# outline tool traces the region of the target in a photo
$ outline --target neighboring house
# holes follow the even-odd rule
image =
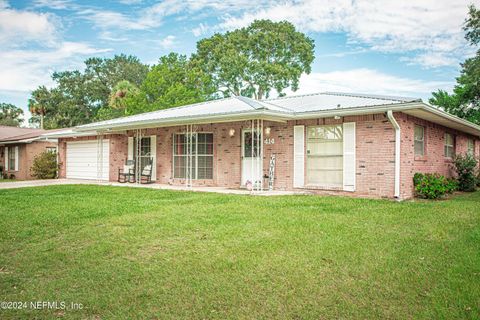
[[[22,180],[26,180],[33,179],[30,170],[36,155],[46,150],[56,151],[57,145],[57,139],[47,139],[40,135],[54,131],[50,131],[39,129],[22,128],[7,126],[0,126],[0,166],[4,167],[3,171],[8,177],[13,176],[17,179]]]
[[[276,155],[274,190],[309,190],[320,193],[334,193],[373,197],[410,198],[413,194],[413,176],[415,172],[437,172],[450,177],[452,158],[455,154],[469,152],[480,155],[480,127],[424,103],[419,99],[340,93],[319,93],[258,101],[243,97],[233,97],[88,124],[48,135],[59,139],[60,177],[117,181],[118,171],[127,159],[136,160],[138,172],[151,160],[153,161],[153,181],[166,184],[241,188],[250,183],[255,187],[268,187],[264,175],[269,173],[271,155]]]

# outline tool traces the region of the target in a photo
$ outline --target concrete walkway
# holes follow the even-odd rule
[[[49,180],[31,180],[25,181],[3,182],[0,179],[0,189],[11,189],[29,187],[36,187],[58,185],[95,185],[114,186],[140,188],[147,188],[161,190],[194,191],[192,192],[209,192],[227,194],[249,195],[268,196],[293,195],[296,194],[308,194],[305,192],[281,191],[262,191],[253,193],[247,190],[241,189],[233,189],[218,187],[194,187],[188,188],[184,186],[177,186],[165,184],[139,184],[129,183],[105,182],[94,180],[68,179],[53,179]]]

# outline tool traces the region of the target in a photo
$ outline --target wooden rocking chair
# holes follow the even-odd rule
[[[121,183],[131,182],[135,182],[135,161],[133,160],[127,160],[125,165],[121,168],[118,169],[118,182]]]
[[[147,165],[143,168],[140,174],[140,180],[139,182],[143,184],[148,184],[153,182],[152,179],[153,160],[151,158]]]

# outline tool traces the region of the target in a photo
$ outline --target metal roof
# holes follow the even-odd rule
[[[187,117],[199,117],[218,114],[233,114],[251,111],[266,109],[266,105],[261,101],[257,101],[249,98],[233,96],[228,98],[213,100],[205,102],[155,111],[124,117],[103,121],[84,125],[77,127],[82,129],[95,128],[99,126],[118,125],[131,124],[147,121],[163,120]],[[274,107],[277,109],[282,109],[278,107]]]
[[[58,132],[56,136],[73,136],[78,134],[87,135],[95,135],[97,130],[102,132],[120,130],[199,123],[228,122],[252,119],[262,119],[276,121],[283,121],[300,119],[380,113],[388,111],[412,113],[416,110],[424,110],[420,116],[428,120],[432,115],[436,115],[435,121],[439,122],[441,117],[444,123],[463,131],[480,136],[480,127],[463,119],[451,115],[440,109],[427,105],[417,98],[344,93],[330,92],[291,96],[259,101],[246,97],[236,96],[178,107],[155,111],[93,123],[76,127],[69,131]],[[47,134],[43,136],[55,136]]]
[[[357,108],[375,106],[394,104],[413,102],[421,102],[421,99],[415,98],[372,95],[345,93],[329,92],[322,93],[319,93],[284,97],[267,100],[266,102],[289,109],[296,113],[318,111],[332,110],[346,108]]]
[[[109,126],[120,126],[146,122],[163,121],[185,118],[196,118],[209,117],[217,115],[229,115],[246,113],[254,111],[269,111],[293,115],[298,112],[324,111],[333,109],[384,105],[387,104],[395,104],[413,101],[419,101],[419,99],[350,94],[330,93],[322,93],[287,97],[268,100],[259,101],[246,97],[236,96],[178,107],[155,111],[83,125],[78,127],[81,130],[95,129],[100,127],[105,128]]]

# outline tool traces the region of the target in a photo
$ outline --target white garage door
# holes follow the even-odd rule
[[[89,141],[67,142],[66,161],[66,178],[83,179],[94,179],[109,180],[109,140],[103,140],[103,154],[102,173],[101,177],[97,174],[99,167],[97,164],[98,153],[97,152],[97,140]]]

